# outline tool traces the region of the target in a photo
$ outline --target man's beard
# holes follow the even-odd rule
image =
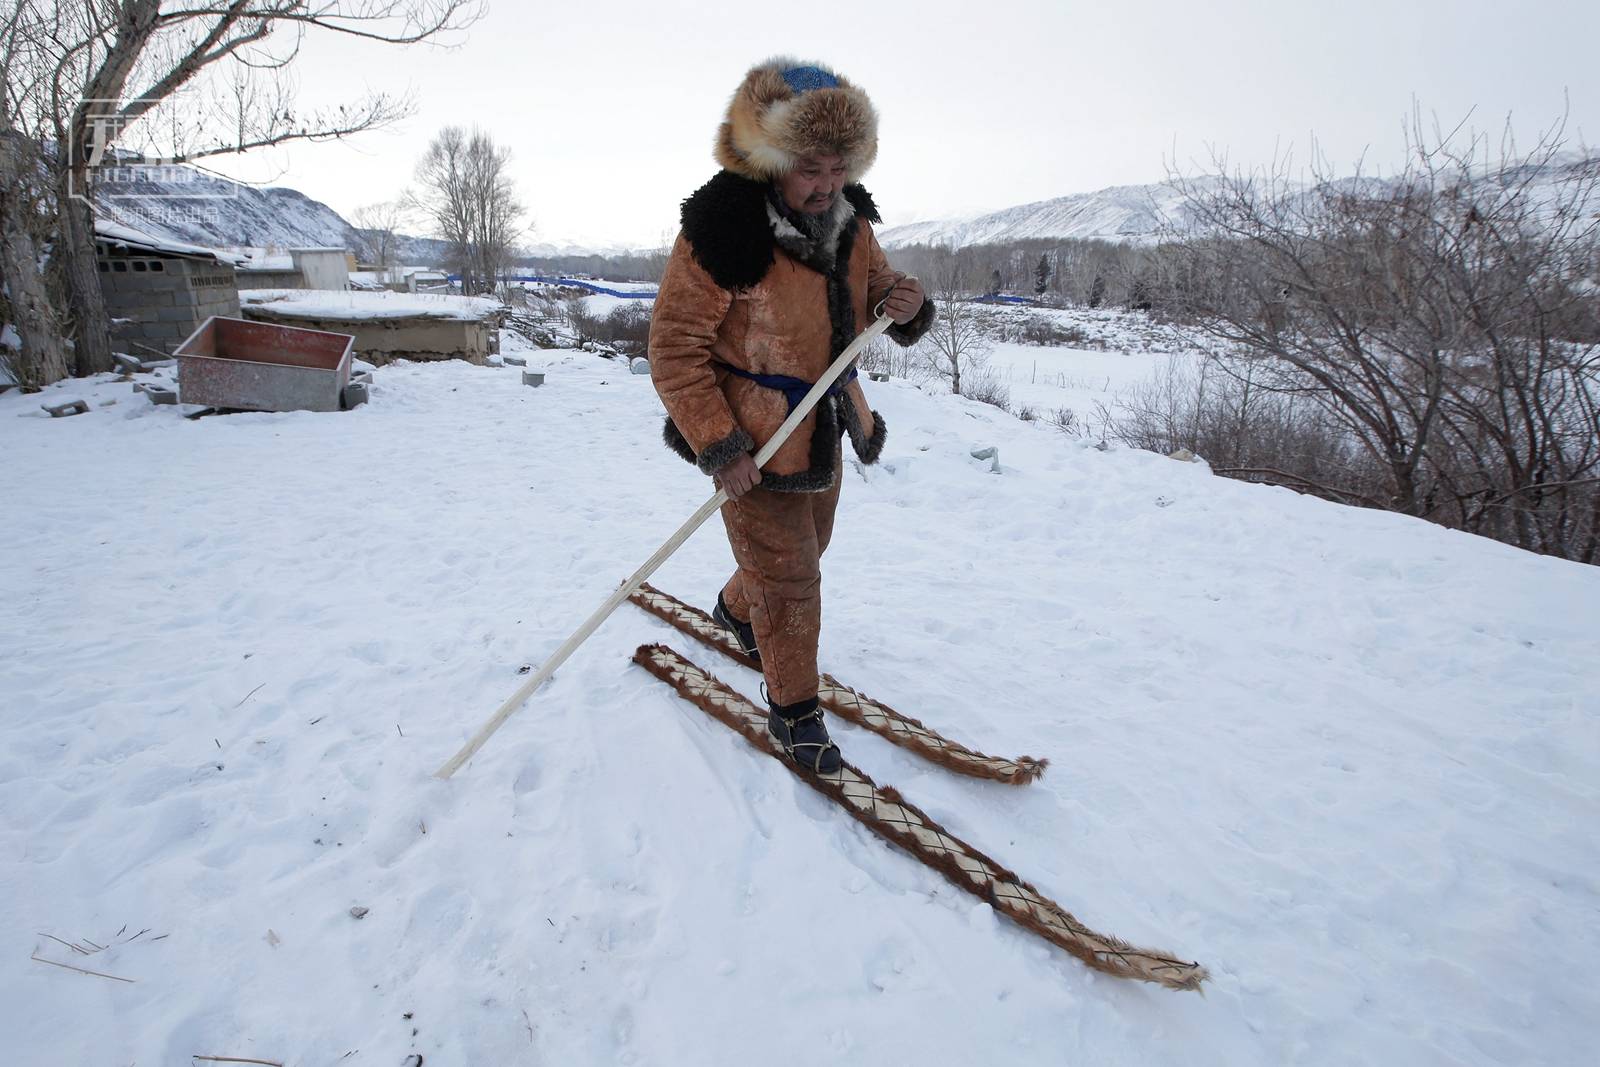
[[[826,203],[815,211],[807,210],[792,213],[794,217],[792,220],[805,236],[812,239],[820,239],[827,235],[832,212],[833,202],[831,196]]]
[[[768,188],[768,201],[777,214],[795,228],[804,239],[812,241],[827,241],[834,233],[835,215],[841,194],[836,193],[829,197],[825,206],[817,211],[795,210],[788,205],[778,186],[774,183]]]

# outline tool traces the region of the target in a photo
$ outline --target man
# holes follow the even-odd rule
[[[721,512],[737,568],[719,595],[715,615],[762,664],[769,703],[769,730],[792,758],[808,769],[831,774],[842,761],[818,710],[817,648],[821,621],[820,557],[830,541],[840,486],[844,434],[863,463],[877,461],[887,435],[883,419],[870,408],[852,369],[760,471],[751,458],[871,317],[879,300],[895,323],[888,335],[905,346],[924,334],[934,312],[917,281],[892,272],[869,224],[881,221],[871,198],[858,182],[877,154],[877,115],[864,92],[822,65],[781,57],[752,68],[732,98],[714,148],[721,171],[683,203],[682,222],[656,301],[649,342],[652,378],[669,415],[663,433],[668,444],[710,476],[730,497]]]

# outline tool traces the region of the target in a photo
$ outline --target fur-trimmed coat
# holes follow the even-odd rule
[[[784,393],[730,373],[727,368],[815,382],[869,320],[872,309],[896,280],[870,224],[881,221],[872,199],[860,185],[845,186],[820,237],[804,237],[768,200],[768,185],[724,170],[683,203],[682,230],[673,247],[654,308],[648,345],[652,379],[668,413],[663,435],[670,446],[710,475],[769,440],[790,413]],[[854,450],[866,464],[878,460],[887,433],[884,421],[868,405],[859,379],[835,396],[825,397],[763,469],[763,489],[813,493],[831,488],[839,476],[841,433],[849,433]],[[902,345],[912,344],[926,331],[934,310],[930,299],[910,323],[889,328],[888,335]]]

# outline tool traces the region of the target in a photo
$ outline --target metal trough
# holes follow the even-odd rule
[[[221,408],[266,411],[338,411],[349,379],[354,338],[350,335],[216,316],[207,319],[174,353],[178,363],[180,396],[184,403]]]

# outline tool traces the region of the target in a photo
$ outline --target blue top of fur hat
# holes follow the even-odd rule
[[[788,69],[782,72],[782,78],[791,90],[799,94],[818,89],[838,88],[838,80],[833,74],[814,66],[801,66]]]

